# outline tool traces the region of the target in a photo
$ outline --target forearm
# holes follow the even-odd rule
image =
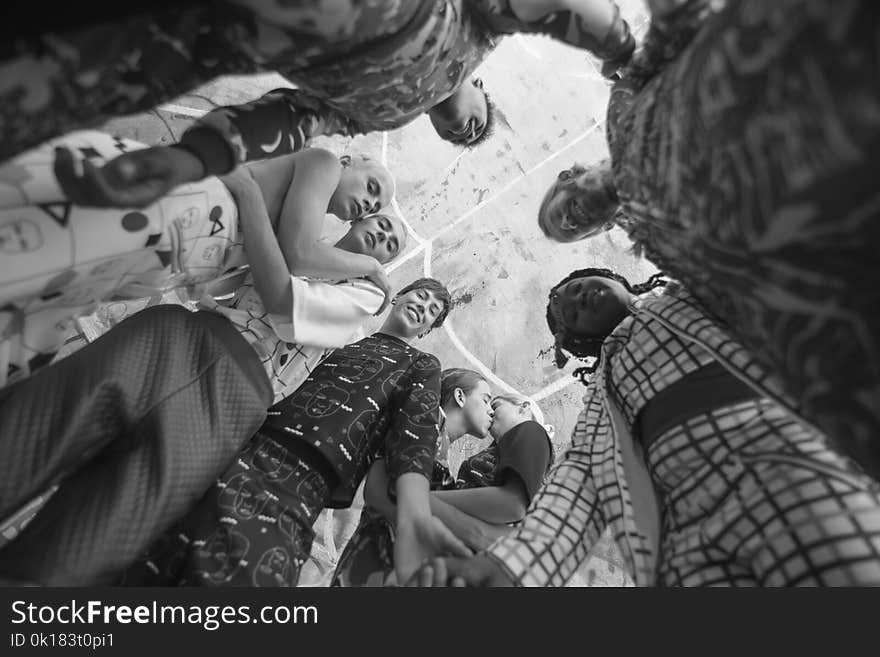
[[[489,523],[498,524],[517,522],[523,518],[527,505],[516,490],[511,486],[493,486],[488,487],[450,491],[436,491],[431,493],[432,497],[453,506],[463,512]]]
[[[245,249],[256,289],[267,311],[274,314],[290,315],[292,311],[292,294],[290,273],[275,236],[259,187],[254,183],[236,187],[235,195],[244,235]]]
[[[429,497],[429,483],[426,477],[417,473],[406,473],[399,476],[395,483],[395,491],[397,503],[396,521],[398,526],[404,523],[409,523],[429,517],[431,513]]]
[[[586,29],[595,36],[600,38],[607,34],[612,25],[615,16],[614,3],[608,0],[510,0],[510,7],[517,17],[526,22],[536,22],[551,14],[566,11],[570,11],[578,16]]]
[[[199,156],[210,174],[224,174],[240,163],[274,157],[302,150],[313,137],[341,132],[343,128],[333,114],[326,111],[321,102],[296,89],[279,89],[268,93],[252,102],[239,105],[216,108],[197,121],[181,138],[181,144]],[[267,131],[278,136],[274,142],[266,143],[267,125],[275,129]]]
[[[489,549],[489,555],[504,565],[517,581],[524,585],[539,586],[563,586],[586,558],[605,528],[605,521],[599,505],[598,495],[588,467],[584,467],[586,454],[569,455],[564,463],[554,469],[550,479],[537,495],[526,517],[505,537]],[[576,491],[574,498],[571,491]]]
[[[291,273],[297,276],[301,276],[339,280],[357,278],[373,275],[381,266],[376,259],[362,254],[352,253],[324,243],[316,242],[309,244],[301,243],[286,249],[285,257]]]
[[[387,471],[384,463],[384,459],[377,459],[372,465],[367,477],[364,489],[364,500],[366,505],[380,513],[388,520],[394,522],[396,519],[397,510],[396,506],[387,493],[388,486]]]
[[[460,539],[469,547],[477,551],[485,549],[496,539],[510,532],[510,527],[503,525],[491,524],[463,512],[432,495],[430,501],[431,513],[442,522]]]

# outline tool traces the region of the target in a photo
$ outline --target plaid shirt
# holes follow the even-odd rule
[[[685,290],[668,288],[664,294],[636,300],[632,316],[622,322],[603,343],[602,364],[586,392],[585,403],[573,433],[571,448],[550,473],[548,482],[534,500],[524,521],[509,535],[490,546],[489,553],[519,585],[531,586],[563,586],[585,560],[607,526],[611,529],[629,573],[638,585],[650,585],[655,579],[656,546],[636,524],[632,499],[632,481],[628,481],[620,442],[632,438],[621,435],[612,418],[613,409],[619,410],[629,428],[640,410],[658,392],[715,358],[761,394],[795,413],[797,409],[784,397],[777,381],[765,372],[740,344],[729,338],[701,309]],[[664,435],[664,440],[674,440],[676,436]]]

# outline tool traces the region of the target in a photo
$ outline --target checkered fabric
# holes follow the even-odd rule
[[[710,321],[687,293],[680,289],[636,303],[634,315],[620,324],[603,345],[603,365],[588,388],[569,451],[553,471],[520,527],[491,547],[489,553],[522,585],[563,585],[583,561],[606,527],[610,527],[627,567],[638,584],[711,585],[880,584],[880,492],[876,483],[828,448],[822,435],[798,417],[797,408],[781,393],[779,383],[759,367],[740,346]],[[635,523],[619,441],[608,413],[610,403],[619,408],[630,426],[641,409],[657,393],[715,358],[762,395],[755,400],[719,408],[668,430],[652,444],[646,460],[661,509],[660,551],[657,555]]]

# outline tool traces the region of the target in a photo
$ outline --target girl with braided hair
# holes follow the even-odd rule
[[[625,292],[632,296],[639,296],[668,283],[662,274],[655,274],[643,283],[632,286],[626,278],[610,270],[602,268],[588,268],[574,271],[552,289],[546,315],[548,326],[555,339],[555,363],[560,369],[567,363],[568,357],[563,350],[584,359],[591,358],[592,362],[575,370],[574,374],[580,377],[583,383],[587,383],[587,376],[595,371],[605,334],[566,332],[564,322],[558,309],[560,300],[568,299],[571,303],[568,313],[575,316],[579,311],[577,304],[582,300],[587,305],[596,303],[601,311],[606,308],[607,318],[597,318],[600,327],[604,326],[623,310],[618,306],[606,305],[604,300],[612,298],[623,300],[627,298],[615,284],[623,286]]]
[[[804,416],[820,428],[836,448],[854,458],[873,476],[880,480],[880,291],[859,284],[880,277],[876,172],[880,158],[880,84],[880,14],[871,0],[795,0],[783,3],[754,0],[651,0],[652,25],[610,92],[606,125],[610,159],[587,167],[576,165],[559,173],[541,205],[538,221],[546,236],[563,243],[591,237],[614,225],[622,227],[640,252],[679,281],[769,370],[778,375],[785,391],[802,405]]]
[[[639,585],[687,586],[880,585],[880,486],[828,446],[824,435],[802,419],[800,407],[785,395],[778,381],[709,317],[696,300],[677,283],[652,294],[648,293],[665,282],[659,275],[639,286],[608,270],[588,269],[574,272],[550,290],[547,323],[556,340],[557,364],[563,365],[568,354],[587,360],[579,375],[586,386],[585,405],[573,433],[571,446],[532,503],[528,515],[513,531],[473,558],[434,560],[413,581],[479,585],[563,585],[585,559],[606,528],[610,528],[631,578]]]

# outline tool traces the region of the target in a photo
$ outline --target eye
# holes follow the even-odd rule
[[[380,187],[378,183],[375,179],[370,179],[368,186],[368,192],[373,195],[379,195]]]
[[[388,247],[388,251],[392,254],[396,253],[398,249],[398,243],[396,239],[393,238],[387,242]]]

